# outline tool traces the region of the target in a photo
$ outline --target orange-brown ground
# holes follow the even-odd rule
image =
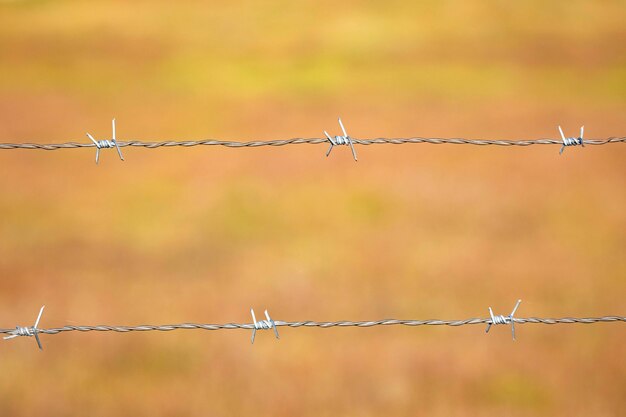
[[[276,320],[361,320],[387,318],[463,318],[487,315],[487,306],[507,315],[517,298],[523,298],[519,316],[594,316],[626,313],[626,144],[568,149],[559,158],[557,145],[522,148],[416,145],[358,147],[360,162],[352,162],[348,148],[336,148],[328,159],[325,145],[250,149],[123,149],[127,162],[119,162],[114,150],[104,150],[96,167],[93,149],[62,151],[0,151],[0,327],[31,324],[41,304],[48,305],[41,326],[249,321],[248,308],[268,309]],[[626,134],[626,8],[623,1],[437,2],[288,2],[262,2],[0,1],[0,142],[87,140],[84,131],[105,139],[110,133],[110,118],[117,117],[119,139],[265,139],[321,136],[323,129],[338,135],[337,115],[355,137],[422,136],[496,138],[557,137],[557,123],[573,136],[583,123],[590,139]],[[626,414],[625,324],[518,327],[518,342],[511,341],[509,328],[498,326],[486,336],[481,325],[457,328],[281,329],[281,341],[262,331],[252,347],[248,331],[42,335],[43,353],[26,337],[0,343],[0,416],[390,416],[616,416]]]

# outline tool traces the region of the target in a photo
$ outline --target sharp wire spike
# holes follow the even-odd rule
[[[97,146],[98,146],[98,143],[97,142],[90,133],[86,133],[87,137]]]
[[[34,326],[36,328],[38,327],[40,320],[42,316],[43,312],[45,308],[45,304],[44,306],[42,306],[39,313],[35,323]]]
[[[509,316],[498,315],[498,316],[494,315],[491,307],[489,307],[489,310],[491,321],[487,323],[486,333],[488,333],[492,325],[505,324],[511,324],[512,336],[513,340],[516,341],[515,326],[515,320],[514,316],[522,300],[518,298],[517,302]]]
[[[326,135],[330,142],[330,144],[326,154],[326,156],[327,158],[335,145],[336,145],[332,137],[325,131],[324,130],[325,135]]]
[[[558,126],[558,128],[560,132],[563,142],[563,144],[559,152],[559,155],[561,155],[565,148],[566,144],[566,138],[562,130],[561,126]]]
[[[348,135],[344,126],[340,117],[339,116],[338,121],[342,130],[344,134],[344,137],[347,137]]]
[[[88,136],[91,141],[95,144],[96,148],[96,152],[95,161],[97,165],[99,161],[99,152],[100,148],[98,143],[89,133],[85,134]]]
[[[354,146],[352,139],[350,136],[347,136],[354,160],[357,161],[359,161],[358,160]]]
[[[581,126],[580,135],[580,143],[583,148],[584,146],[583,140],[584,132],[584,126]]]
[[[256,319],[255,314],[253,309],[250,309],[253,320],[253,322],[254,328],[253,326],[253,331],[251,339],[251,344],[253,344],[255,339],[256,331]]]
[[[274,320],[270,318],[270,317],[267,310],[265,310],[265,315],[268,322],[270,322],[274,330],[275,335],[277,339],[280,339]]]
[[[329,140],[331,144],[332,145],[336,145],[336,144],[333,139],[332,136],[331,136],[326,132],[328,131],[324,131],[325,134]]]
[[[119,156],[122,161],[124,161],[124,157],[123,156],[120,148],[118,143],[116,139],[116,121],[114,117],[112,120],[112,130],[113,132],[112,139],[115,145]]]
[[[517,310],[522,300],[520,299],[518,299],[514,308],[513,309],[511,315],[510,313],[510,317],[513,317]]]

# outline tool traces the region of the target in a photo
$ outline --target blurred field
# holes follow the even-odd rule
[[[358,147],[359,163],[352,162],[348,148],[338,148],[326,159],[324,145],[236,150],[212,148],[145,150],[125,147],[125,163],[111,150],[104,150],[96,167],[93,149],[66,151],[0,151],[0,326],[31,325],[41,304],[47,307],[41,326],[249,321],[248,310],[268,308],[275,320],[360,320],[386,318],[462,318],[488,315],[487,306],[507,315],[517,298],[523,298],[519,316],[594,316],[626,313],[626,145],[568,148],[560,158],[557,147],[504,148],[418,145]],[[336,116],[341,116],[353,137],[436,136],[519,139],[557,136],[558,123],[572,136],[584,123],[590,139],[626,134],[626,1],[520,2],[291,2],[274,0],[261,2],[0,1],[0,142],[87,140],[84,131],[105,139],[110,133],[110,118],[117,117],[119,139],[266,139],[321,136],[324,129],[337,134]],[[518,342],[511,341],[509,328],[498,326],[486,336],[480,325],[459,328],[281,329],[281,341],[262,331],[252,347],[247,331],[110,334],[67,334],[43,338],[43,353],[27,337],[0,343],[0,416],[382,416],[617,416],[626,414],[626,327],[614,324],[587,326],[518,326]]]

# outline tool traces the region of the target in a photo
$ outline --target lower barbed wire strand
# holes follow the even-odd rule
[[[98,325],[94,326],[68,326],[46,329],[38,329],[38,333],[52,335],[71,331],[86,332],[94,331],[101,332],[135,332],[189,330],[211,330],[254,329],[254,324],[248,323],[205,324],[190,323],[159,325],[117,326]],[[491,318],[472,318],[461,320],[407,320],[389,319],[373,321],[343,321],[327,322],[305,321],[294,322],[274,321],[276,327],[289,327],[293,328],[306,327],[330,328],[335,327],[366,327],[399,325],[408,326],[455,326],[486,324],[491,322]],[[571,317],[557,318],[539,318],[533,317],[512,319],[517,324],[546,324],[550,325],[561,324],[587,324],[617,322],[626,322],[626,317],[620,316],[607,316],[601,317],[575,318]],[[15,329],[0,329],[0,333],[8,334],[15,331]]]
[[[283,140],[253,141],[193,140],[189,141],[140,141],[136,140],[126,141],[117,141],[119,147],[142,147],[150,149],[164,147],[224,146],[234,148],[272,146],[280,146],[302,144],[327,144],[328,140],[324,138],[295,138]],[[411,138],[392,138],[352,139],[353,143],[361,145],[388,144],[418,144],[422,143],[435,144],[451,144],[484,146],[488,145],[505,146],[557,145],[563,145],[563,141],[555,139],[515,140],[448,138],[428,138],[415,137]],[[50,150],[81,148],[93,148],[97,146],[92,143],[67,142],[55,144],[23,143],[0,143],[0,149],[27,149]],[[612,137],[605,139],[593,139],[585,140],[585,145],[602,145],[614,143],[626,143],[626,137]]]

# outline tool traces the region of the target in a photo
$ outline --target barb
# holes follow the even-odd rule
[[[239,323],[211,324],[191,323],[156,325],[120,326],[99,325],[73,326],[68,326],[46,329],[36,329],[35,335],[40,334],[54,335],[66,332],[88,332],[92,331],[101,332],[118,332],[123,333],[132,332],[190,330],[204,330],[208,331],[241,329],[253,330],[253,337],[258,328],[267,329],[273,328],[278,339],[278,332],[277,327],[288,327],[292,328],[309,327],[329,328],[338,327],[353,327],[362,328],[380,326],[394,326],[398,325],[415,327],[422,326],[448,326],[455,327],[467,325],[485,325],[494,324],[494,318],[472,318],[460,320],[441,320],[437,319],[417,320],[386,319],[373,321],[340,321],[328,322],[306,321],[275,321],[265,315],[270,323],[259,324],[253,315],[253,323]],[[605,316],[603,317],[590,317],[576,318],[572,317],[554,318],[543,318],[531,317],[513,319],[518,324],[543,324],[547,325],[566,324],[586,324],[626,322],[626,316]],[[15,333],[17,329],[0,329],[0,333],[15,335],[9,338],[16,337]]]
[[[2,332],[10,334],[2,339],[7,340],[22,336],[30,337],[34,336],[40,350],[43,350],[41,342],[38,335],[42,331],[38,327],[41,318],[44,310],[45,306],[42,306],[35,322],[34,326],[30,327],[23,327],[17,326],[12,330]]]
[[[97,141],[88,133],[86,133],[87,137],[91,140],[96,148],[96,152],[95,161],[97,165],[99,162],[99,155],[100,149],[105,148],[111,148],[115,147],[121,160],[124,161],[124,159],[121,151],[120,146],[116,140],[116,123],[115,119],[112,119],[112,140],[101,140]]]
[[[330,145],[326,154],[326,157],[328,157],[332,150],[334,146],[345,145],[350,146],[354,160],[357,161],[357,157],[352,138],[348,135],[340,117],[339,117],[338,121],[344,135],[342,136],[335,136],[334,139],[325,131],[324,132],[330,143]]]
[[[268,330],[273,328],[277,340],[280,338],[274,321],[270,317],[266,309],[265,312],[266,320],[257,321],[255,316],[254,309],[250,309],[253,320],[253,331],[251,339],[251,343],[254,344],[257,329],[258,330]]]
[[[575,146],[580,145],[584,147],[583,139],[584,131],[584,126],[581,127],[580,131],[580,135],[578,138],[570,137],[566,138],[561,128],[561,126],[558,126],[558,129],[562,138],[562,146],[560,150],[559,155],[561,155],[566,147],[569,146]]]
[[[290,145],[313,144],[319,144],[328,143],[328,138],[293,138],[282,140],[256,141],[226,141],[213,139],[181,141],[168,140],[164,141],[142,141],[136,140],[116,142],[119,148],[128,147],[141,147],[151,149],[167,147],[222,146],[232,148],[251,148],[269,146],[274,147]],[[537,145],[563,145],[563,141],[555,139],[513,140],[483,139],[449,138],[434,138],[413,137],[409,138],[384,138],[362,139],[351,138],[351,142],[355,145],[367,145],[390,144],[396,145],[411,144],[421,144],[425,143],[438,145],[443,144],[489,146],[522,147]],[[22,149],[39,150],[53,150],[97,147],[94,143],[88,143],[66,142],[53,144],[30,143],[0,143],[0,150]],[[619,143],[626,143],[626,137],[611,137],[606,139],[593,139],[585,140],[586,145],[603,145]]]
[[[513,340],[516,341],[515,334],[515,320],[514,315],[518,308],[521,302],[521,299],[517,301],[517,302],[510,315],[505,317],[504,315],[494,316],[491,306],[489,309],[490,315],[492,320],[487,324],[486,333],[488,333],[492,325],[505,324],[511,323],[512,335]]]

